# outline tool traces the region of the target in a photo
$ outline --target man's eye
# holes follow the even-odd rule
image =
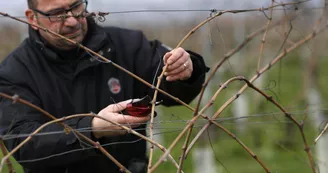
[[[57,11],[52,11],[48,13],[50,16],[56,16],[61,15],[65,15],[65,10],[57,10],[59,11],[55,10]]]

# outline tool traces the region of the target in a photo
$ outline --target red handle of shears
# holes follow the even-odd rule
[[[142,106],[144,107],[138,106],[133,106],[133,104],[128,104],[126,109],[125,109],[127,114],[129,114],[129,115],[138,117],[147,116],[151,113],[151,106]],[[155,115],[156,117],[156,113],[155,111]]]
[[[148,96],[145,97],[141,99],[135,100],[134,100],[126,106],[128,107],[122,111],[123,114],[127,114],[129,115],[138,117],[147,116],[151,113],[151,109],[152,105],[151,102],[151,98]],[[162,102],[156,102],[155,105],[158,105]],[[155,118],[157,115],[156,110],[154,113]]]

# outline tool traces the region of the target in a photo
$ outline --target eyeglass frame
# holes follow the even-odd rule
[[[45,12],[39,10],[35,8],[30,9],[38,13],[39,13],[44,16],[48,17],[49,21],[52,22],[61,22],[65,20],[65,16],[58,15],[54,15],[53,13]],[[81,11],[83,12],[81,13],[86,12],[87,7],[88,3],[88,1],[86,0],[80,0],[82,1],[78,2],[72,6],[68,9],[62,9],[63,12],[64,10],[66,15],[69,11],[70,12],[74,15],[72,11],[75,8],[84,3],[85,3],[85,9]],[[56,21],[52,21],[51,18],[55,18],[54,20]],[[58,13],[59,12],[54,12],[54,13]],[[57,19],[60,18],[60,20]]]

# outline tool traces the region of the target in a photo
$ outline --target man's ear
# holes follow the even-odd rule
[[[33,10],[29,9],[28,8],[25,12],[25,16],[26,16],[29,23],[37,25],[38,24],[36,16]],[[34,30],[38,30],[38,28],[34,26],[31,25],[31,26]]]

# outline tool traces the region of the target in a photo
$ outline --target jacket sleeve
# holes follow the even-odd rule
[[[26,168],[37,170],[41,170],[45,167],[50,167],[54,166],[59,167],[63,167],[68,164],[78,161],[97,153],[95,149],[85,143],[82,139],[76,141],[77,136],[71,132],[65,134],[64,127],[58,124],[52,124],[47,126],[40,132],[36,135],[32,136],[32,139],[20,148],[14,155],[15,159]],[[0,127],[4,142],[8,150],[10,151],[16,147],[32,133],[43,124],[52,120],[35,109],[20,103],[4,98],[0,98]],[[27,86],[14,84],[3,78],[0,72],[0,93],[5,93],[9,95],[13,95],[15,94],[35,105],[42,107],[42,106],[38,98]],[[91,118],[82,118],[78,119],[73,119],[65,121],[66,124],[74,128],[84,128],[90,125]],[[88,133],[84,133],[88,138],[92,137],[90,132]]]
[[[187,51],[190,55],[191,59],[193,63],[193,71],[192,75],[188,80],[182,81],[176,81],[172,82],[166,81],[163,76],[162,82],[160,88],[187,103],[190,103],[199,93],[205,80],[205,76],[209,69],[205,64],[204,60],[200,55],[196,53],[191,51]],[[158,77],[161,74],[163,66],[164,66],[162,58],[165,53],[170,51],[170,48],[157,40],[152,41],[148,41],[146,37],[141,33],[141,39],[140,48],[137,53],[137,57],[139,58],[136,63],[139,67],[144,68],[138,70],[144,72],[144,74],[139,74],[148,80],[147,81],[156,85]],[[167,106],[180,104],[172,99],[164,95],[159,93],[158,96],[158,100],[163,100],[163,104]],[[149,95],[153,96],[154,90],[150,90]]]

